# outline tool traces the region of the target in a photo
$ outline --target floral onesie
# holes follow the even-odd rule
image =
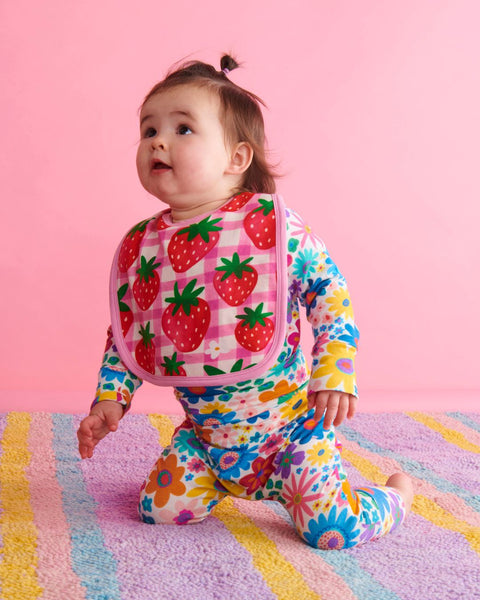
[[[253,500],[275,500],[282,503],[291,516],[299,534],[309,545],[323,549],[338,549],[351,547],[379,537],[396,528],[404,520],[405,508],[401,497],[393,488],[380,487],[351,488],[341,463],[341,447],[332,428],[323,430],[323,419],[318,423],[313,420],[314,409],[308,410],[308,393],[324,390],[337,390],[357,396],[354,367],[354,359],[359,337],[345,280],[331,259],[323,243],[293,210],[285,209],[288,283],[286,328],[283,345],[273,365],[262,376],[249,378],[247,368],[244,380],[225,385],[175,386],[175,394],[185,412],[186,419],[175,431],[170,444],[162,453],[142,487],[139,509],[142,519],[148,523],[175,523],[180,525],[198,522],[206,518],[214,506],[227,495]],[[104,400],[118,401],[127,409],[142,380],[124,365],[110,328],[94,404]],[[314,333],[311,373],[300,347],[300,322],[299,305],[303,306]],[[163,366],[178,376],[182,365],[167,361]],[[213,358],[223,350],[211,343],[209,351]]]

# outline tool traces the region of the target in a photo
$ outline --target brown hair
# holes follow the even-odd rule
[[[228,140],[232,143],[245,142],[249,144],[254,152],[252,162],[245,174],[240,191],[248,191],[258,193],[274,193],[276,188],[273,170],[266,158],[264,122],[260,105],[265,106],[264,102],[256,95],[238,86],[227,78],[227,74],[240,65],[229,55],[223,55],[221,59],[221,70],[217,71],[213,66],[199,61],[191,61],[168,73],[165,79],[155,85],[145,97],[142,107],[153,96],[165,90],[181,85],[205,86],[218,94],[221,108],[221,118]]]

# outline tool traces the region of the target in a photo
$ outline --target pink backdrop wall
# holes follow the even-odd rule
[[[220,1],[166,3],[148,0],[136,3],[101,0],[35,2],[18,0],[0,6],[1,104],[1,333],[1,409],[85,411],[92,397],[108,319],[107,275],[114,247],[128,226],[159,209],[158,201],[147,196],[138,183],[134,164],[137,136],[137,109],[144,94],[175,60],[190,56],[216,62],[223,50],[231,50],[246,63],[232,78],[262,96],[270,108],[266,115],[270,146],[285,175],[278,186],[289,204],[301,211],[323,238],[348,279],[362,336],[358,366],[363,409],[479,408],[479,235],[480,46],[478,32],[480,5],[474,0],[406,0],[399,2],[364,0],[357,2],[245,0],[238,6]],[[136,410],[175,411],[170,391],[144,387],[138,394]]]

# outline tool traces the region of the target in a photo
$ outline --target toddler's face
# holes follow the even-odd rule
[[[146,190],[170,206],[173,218],[188,218],[219,206],[231,196],[233,188],[239,183],[231,171],[231,153],[226,144],[224,129],[219,117],[220,105],[218,97],[207,89],[190,85],[181,85],[153,96],[143,106],[140,116],[141,139],[137,154],[137,168],[140,180]]]

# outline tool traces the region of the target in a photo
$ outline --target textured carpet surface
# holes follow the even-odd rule
[[[119,600],[264,600],[277,599],[374,600],[472,600],[480,597],[480,414],[454,413],[361,414],[340,429],[339,436],[344,446],[344,458],[352,483],[384,482],[389,474],[402,469],[413,477],[416,493],[413,512],[402,529],[374,543],[342,552],[327,552],[310,549],[300,541],[280,504],[226,499],[214,509],[214,514],[201,524],[185,526],[151,526],[139,522],[136,511],[139,486],[180,418],[157,415],[130,415],[122,421],[119,431],[105,439],[98,447],[94,459],[81,462],[77,454],[76,431],[80,415],[11,412],[0,416],[0,597],[4,599]]]

